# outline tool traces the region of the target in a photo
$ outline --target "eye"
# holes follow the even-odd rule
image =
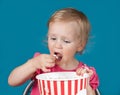
[[[72,43],[68,40],[64,40],[65,43]]]
[[[56,40],[56,37],[49,37],[50,40]]]

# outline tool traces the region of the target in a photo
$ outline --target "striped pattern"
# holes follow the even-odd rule
[[[85,79],[75,80],[70,80],[60,81],[46,80],[38,80],[38,83],[40,95],[77,95],[78,92],[86,89],[87,82],[87,78],[83,78]]]

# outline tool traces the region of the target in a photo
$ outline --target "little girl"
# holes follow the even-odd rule
[[[55,12],[51,17],[48,22],[48,35],[47,33],[48,39],[48,48],[50,52],[50,54],[45,54],[35,53],[34,57],[30,59],[26,62],[23,65],[19,66],[12,71],[8,79],[8,81],[9,85],[13,86],[17,86],[21,85],[30,79],[34,79],[36,81],[35,82],[32,89],[31,95],[39,95],[38,86],[35,76],[42,73],[51,72],[59,72],[64,71],[68,72],[72,71],[76,72],[77,75],[83,75],[84,73],[88,73],[89,77],[89,83],[87,87],[87,95],[95,95],[95,89],[98,87],[99,83],[98,77],[94,68],[93,67],[89,67],[85,64],[75,58],[75,54],[78,53],[82,54],[83,49],[84,50],[88,40],[90,28],[90,25],[88,20],[84,13],[72,8],[65,8]]]

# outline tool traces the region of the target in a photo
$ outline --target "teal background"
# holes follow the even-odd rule
[[[120,76],[119,71],[120,63],[119,59],[120,59],[119,55],[120,51],[119,49],[120,47],[119,43],[120,37],[119,38],[120,32],[120,1],[118,0],[63,0],[0,0],[0,94],[3,95],[22,95],[23,90],[27,83],[26,83],[21,86],[17,87],[13,87],[9,86],[7,81],[10,73],[14,68],[24,63],[29,59],[32,58],[33,54],[37,51],[44,53],[48,53],[48,52],[47,48],[45,43],[44,45],[44,40],[46,36],[47,30],[47,25],[46,25],[49,18],[52,14],[55,11],[61,8],[69,7],[73,7],[84,12],[90,20],[92,28],[91,31],[91,38],[87,46],[86,50],[84,54],[78,57],[80,61],[81,60],[87,64],[95,67],[99,76],[100,81],[100,85],[99,88],[102,94],[103,95],[120,95]]]

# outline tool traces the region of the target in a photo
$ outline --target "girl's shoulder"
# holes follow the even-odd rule
[[[33,57],[38,57],[36,56],[40,55],[40,52],[35,52]]]

